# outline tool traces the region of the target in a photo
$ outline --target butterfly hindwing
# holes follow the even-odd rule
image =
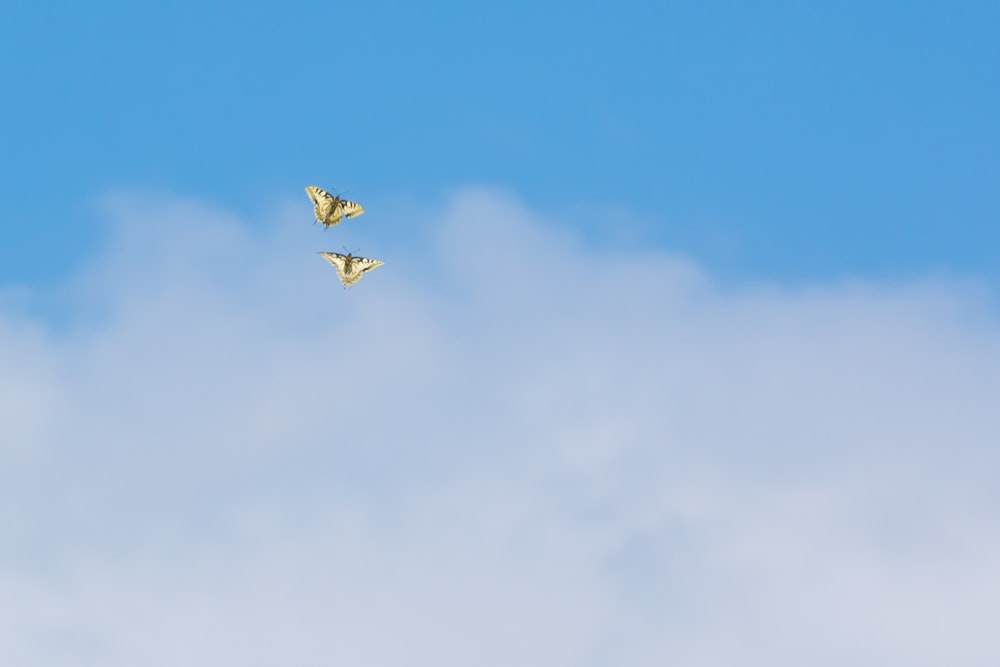
[[[342,199],[338,196],[334,196],[317,186],[306,186],[305,191],[314,205],[314,214],[317,222],[321,223],[326,227],[334,226],[340,222],[343,216],[349,218],[356,217],[364,212],[363,207],[355,202]]]
[[[364,273],[368,271],[383,265],[382,261],[360,257],[356,257],[349,253],[345,255],[329,252],[320,252],[319,254],[337,269],[338,274],[342,282],[346,286],[350,286],[359,281]]]

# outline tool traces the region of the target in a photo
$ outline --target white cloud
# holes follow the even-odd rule
[[[993,665],[1000,657],[991,622],[1000,611],[1000,506],[994,484],[1000,428],[1000,332],[986,302],[966,286],[936,282],[891,287],[857,284],[791,290],[763,287],[723,290],[692,262],[659,253],[601,252],[496,192],[471,190],[454,195],[440,220],[423,213],[407,223],[425,227],[419,247],[362,247],[387,263],[348,292],[314,252],[378,225],[374,212],[323,236],[302,210],[261,234],[230,216],[194,203],[159,201],[151,211],[126,198],[113,199],[114,242],[65,292],[75,314],[65,326],[50,330],[8,304],[0,317],[0,612],[0,661],[20,665],[583,665]]]

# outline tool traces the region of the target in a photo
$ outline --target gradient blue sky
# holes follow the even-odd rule
[[[570,212],[581,229],[597,240],[651,245],[689,252],[722,276],[800,281],[852,275],[909,276],[938,271],[997,275],[999,265],[1000,91],[1000,5],[994,2],[559,2],[362,2],[54,2],[8,3],[0,20],[2,160],[0,168],[0,282],[50,283],[68,275],[99,246],[106,234],[94,198],[124,188],[207,198],[260,221],[277,198],[300,196],[304,182],[345,190],[370,207],[401,196],[438,202],[450,188],[475,183],[509,188],[537,209]]]
[[[0,12],[2,148],[0,205],[0,664],[22,667],[197,667],[335,664],[374,667],[932,667],[1000,665],[995,619],[1000,618],[1000,319],[997,307],[998,5],[983,3],[581,3],[273,5],[181,2],[19,3]],[[347,191],[367,213],[328,231],[313,225],[305,184]],[[386,262],[348,291],[316,252],[345,246]]]

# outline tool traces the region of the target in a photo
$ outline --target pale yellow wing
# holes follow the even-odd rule
[[[360,215],[365,212],[363,208],[360,204],[352,201],[342,200],[340,201],[341,209],[345,217],[349,219]]]
[[[305,190],[308,196],[314,205],[318,205],[321,200],[330,197],[329,193],[316,186],[310,186],[305,186]]]
[[[360,280],[364,273],[383,265],[383,262],[372,259],[360,257],[351,257],[349,254],[346,270],[346,276],[343,278],[344,284],[351,285]]]
[[[352,267],[354,271],[361,273],[369,271],[384,265],[384,262],[374,259],[359,257],[354,257],[352,263]]]

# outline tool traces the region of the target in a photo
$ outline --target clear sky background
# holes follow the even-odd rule
[[[465,2],[299,2],[41,2],[6,5],[0,27],[3,152],[0,207],[5,233],[0,255],[0,279],[35,283],[66,275],[98,246],[106,230],[91,205],[95,196],[115,188],[140,188],[205,197],[252,217],[276,198],[297,196],[303,182],[319,182],[370,202],[404,194],[431,201],[465,183],[503,186],[545,210],[568,209],[588,233],[638,239],[645,244],[688,251],[728,276],[798,280],[854,275],[914,276],[930,270],[997,274],[1000,164],[999,6],[990,1],[846,2],[511,2],[487,6]]]
[[[185,667],[323,665],[482,667],[915,667],[1000,665],[995,619],[1000,617],[1000,320],[998,314],[999,4],[982,2],[423,3],[7,3],[0,19],[0,664],[22,667]],[[328,231],[313,225],[305,184],[342,191],[367,212]],[[386,262],[348,291],[315,252],[346,248]]]

